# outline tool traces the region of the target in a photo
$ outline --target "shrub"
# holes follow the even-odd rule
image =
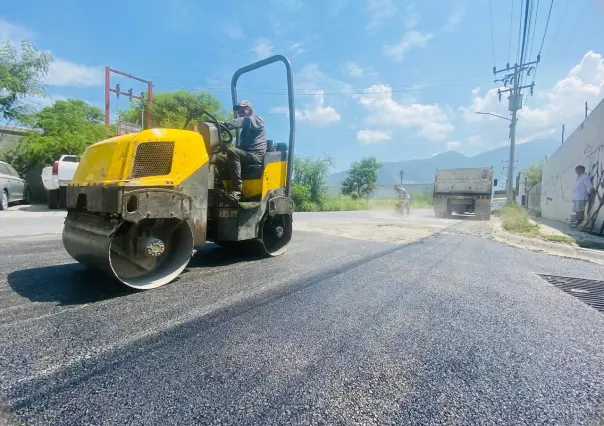
[[[358,192],[354,191],[350,193],[350,195],[351,199],[356,200],[360,197],[359,196]]]
[[[311,191],[309,186],[294,184],[292,184],[291,189],[291,197],[294,201],[296,206],[299,207],[303,205],[301,204],[307,203],[311,201]]]
[[[501,210],[501,215],[500,215],[502,227],[506,230],[511,232],[523,234],[536,234],[539,230],[539,225],[531,221],[525,209],[515,203],[511,203],[504,206]]]

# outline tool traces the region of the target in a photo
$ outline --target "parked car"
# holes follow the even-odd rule
[[[68,183],[72,180],[78,165],[78,157],[74,155],[62,155],[59,160],[55,161],[53,166],[45,167],[42,171],[41,176],[43,184],[48,193],[48,205],[49,209],[65,208],[66,202],[66,190]]]
[[[20,202],[29,203],[30,197],[30,191],[25,181],[15,169],[10,164],[0,161],[0,210],[5,210],[10,204]]]

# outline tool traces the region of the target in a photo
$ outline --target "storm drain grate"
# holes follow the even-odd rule
[[[563,291],[579,299],[585,303],[601,312],[604,312],[604,281],[593,280],[573,277],[566,277],[547,275],[537,274],[542,278],[551,284],[557,287]]]

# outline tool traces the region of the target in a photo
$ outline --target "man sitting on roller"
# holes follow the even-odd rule
[[[267,144],[266,133],[263,118],[253,115],[253,107],[251,102],[246,101],[242,101],[233,107],[238,117],[223,124],[230,130],[237,129],[241,129],[241,132],[238,147],[229,147],[226,154],[219,154],[214,161],[222,168],[228,166],[230,173],[232,184],[232,189],[229,195],[238,201],[242,195],[242,166],[255,165],[262,165],[267,148]]]

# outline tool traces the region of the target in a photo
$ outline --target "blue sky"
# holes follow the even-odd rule
[[[114,1],[97,2],[32,0],[5,4],[0,13],[0,40],[31,39],[39,49],[50,51],[56,59],[47,81],[53,99],[80,98],[102,108],[105,65],[154,81],[154,91],[172,91],[180,88],[212,90],[228,107],[230,77],[237,68],[267,55],[279,53],[289,57],[295,70],[297,122],[297,153],[304,156],[335,155],[338,171],[365,155],[375,155],[383,162],[427,157],[451,149],[470,155],[507,144],[507,121],[474,114],[477,110],[507,115],[505,99],[498,104],[492,73],[493,61],[500,69],[516,59],[521,0],[324,0],[269,0],[226,2],[183,0]],[[571,129],[580,123],[585,100],[594,107],[604,96],[604,0],[555,0],[538,70],[534,97],[526,102],[519,121],[518,136],[520,143],[545,137],[558,137],[562,123]],[[253,101],[257,114],[264,116],[271,139],[287,140],[285,79],[282,67],[275,65],[242,78],[242,98]],[[532,0],[534,38],[528,51],[534,60],[541,46],[550,0]],[[142,85],[114,78],[111,85],[119,82],[123,90],[132,87],[136,93],[145,89]],[[49,99],[31,99],[35,105],[46,105]],[[113,114],[119,102],[112,96]],[[126,101],[121,98],[119,107],[126,108]]]

